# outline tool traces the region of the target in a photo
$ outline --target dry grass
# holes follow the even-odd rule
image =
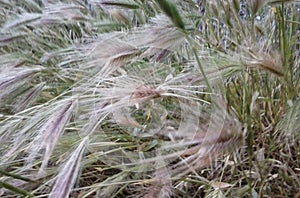
[[[299,20],[300,6],[297,1],[270,1],[254,0],[250,2],[235,0],[218,1],[124,0],[106,0],[14,1],[0,0],[0,197],[8,197],[146,197],[298,197],[300,189],[299,122],[300,56]]]

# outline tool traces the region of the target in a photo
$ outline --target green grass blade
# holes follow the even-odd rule
[[[180,29],[185,30],[185,26],[179,13],[175,5],[172,3],[166,0],[156,0],[160,7],[165,13],[172,21],[174,25]]]
[[[1,188],[5,188],[17,194],[22,195],[28,197],[33,197],[33,195],[26,191],[22,189],[16,187],[12,185],[5,182],[1,182],[0,180],[0,186]]]
[[[0,170],[0,174],[10,177],[24,181],[29,182],[37,182],[35,181],[25,177],[22,177],[22,176],[10,173]]]

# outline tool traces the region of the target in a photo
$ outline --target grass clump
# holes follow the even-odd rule
[[[177,1],[107,0],[15,1],[0,0],[0,159],[0,197],[28,196],[32,197],[217,197],[297,197],[300,189],[299,171],[299,81],[299,16],[300,5],[295,1],[193,1]]]

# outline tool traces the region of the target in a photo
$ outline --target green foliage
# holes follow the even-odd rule
[[[176,8],[176,6],[172,3],[166,0],[157,0],[156,2],[158,3],[160,7],[165,13],[171,19],[175,26],[183,30],[185,29],[185,27],[180,15]]]
[[[4,182],[0,182],[0,187],[3,188],[4,188],[11,191],[12,192],[16,194],[22,195],[28,197],[33,197],[33,195],[26,191],[18,188],[14,186],[9,184],[9,183]]]

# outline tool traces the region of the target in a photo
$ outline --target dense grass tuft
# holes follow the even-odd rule
[[[38,0],[18,1],[0,0],[0,188],[1,197],[121,197],[298,197],[300,190],[300,141],[300,102],[300,40],[299,36],[300,22],[300,4],[296,1],[255,0],[251,1],[235,0],[216,1],[194,0],[179,1],[175,0],[76,0],[42,1]]]

